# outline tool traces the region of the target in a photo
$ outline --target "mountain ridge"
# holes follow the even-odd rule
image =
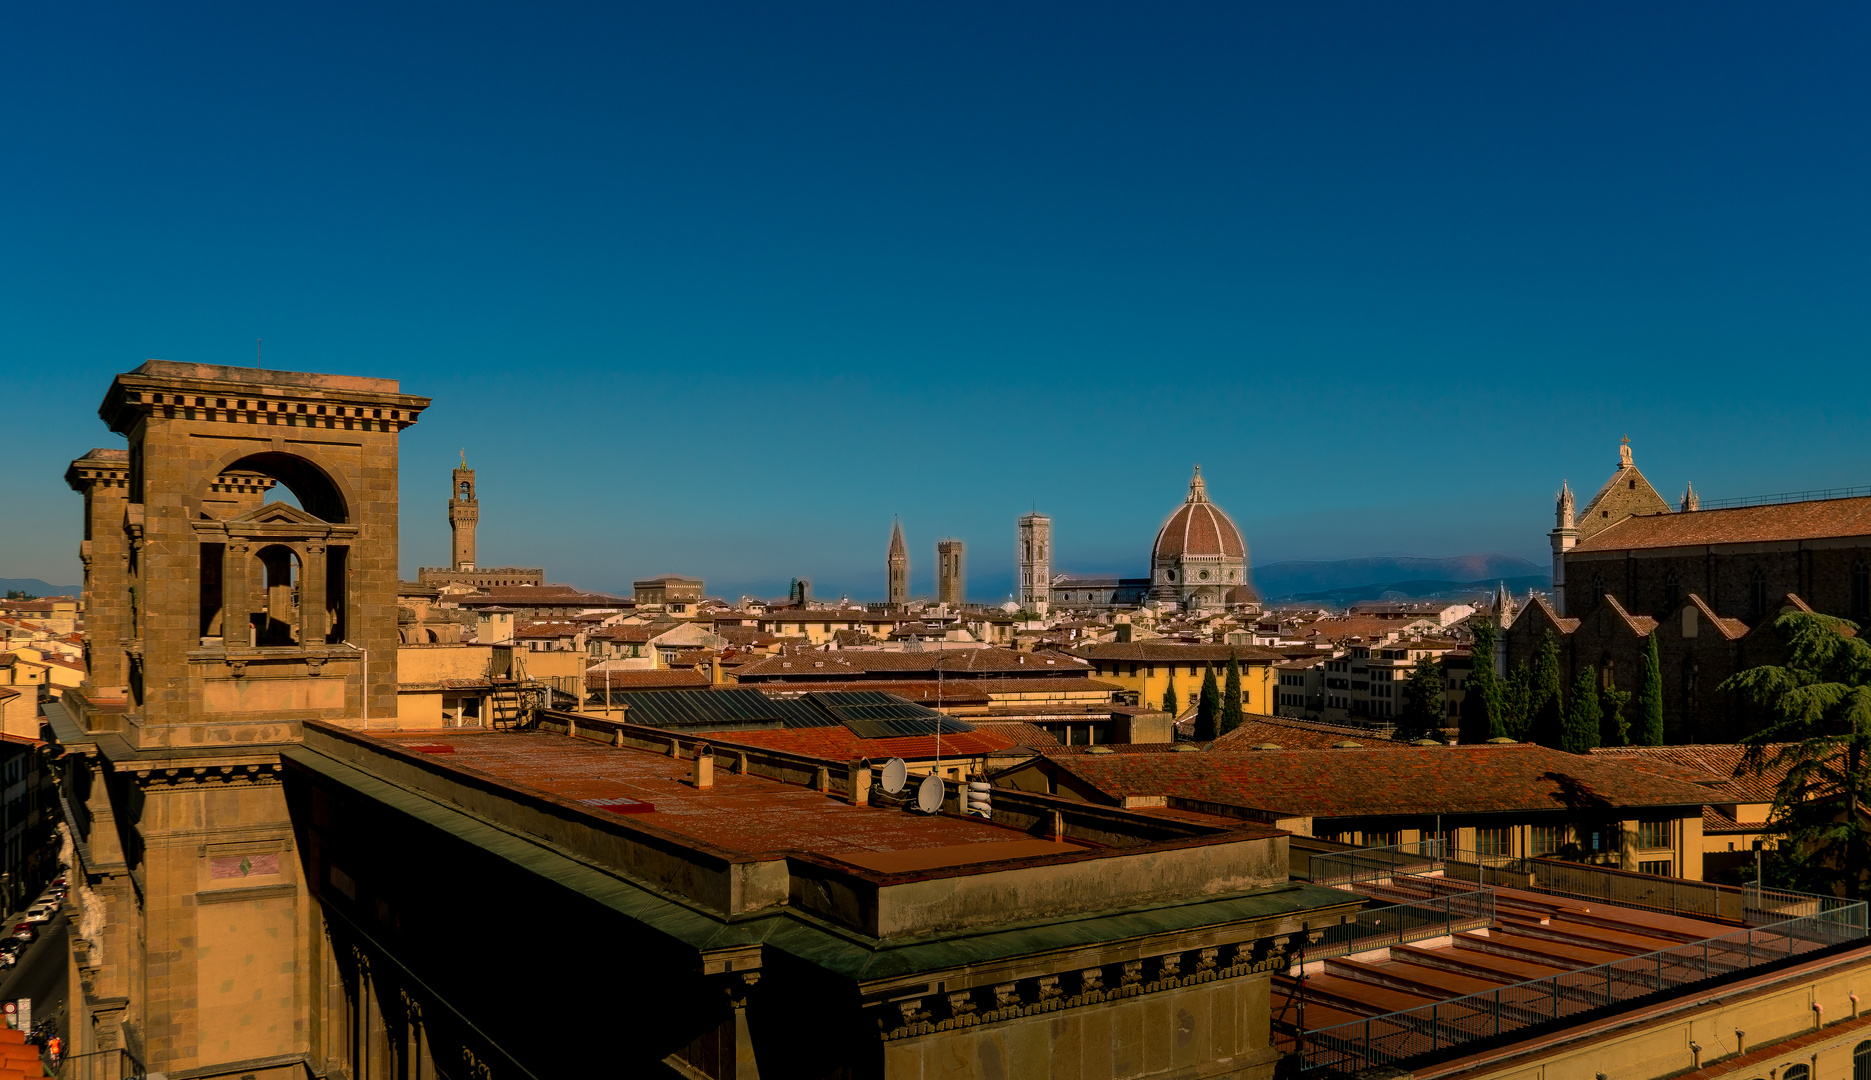
[[[1425,582],[1436,582],[1454,586],[1505,579],[1534,578],[1546,573],[1548,569],[1519,556],[1496,553],[1479,553],[1443,558],[1399,557],[1377,557],[1327,561],[1280,561],[1253,568],[1252,579],[1263,598],[1274,599],[1314,593],[1367,588],[1374,585]]]

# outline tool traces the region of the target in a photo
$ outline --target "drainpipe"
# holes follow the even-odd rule
[[[1746,1053],[1746,1034],[1744,1030],[1740,1029],[1735,1029],[1735,1034],[1737,1046],[1736,1056],[1738,1056]]]
[[[1692,1069],[1696,1070],[1700,1070],[1701,1066],[1701,1056],[1703,1048],[1700,1044],[1692,1040],[1688,1045],[1692,1053]]]

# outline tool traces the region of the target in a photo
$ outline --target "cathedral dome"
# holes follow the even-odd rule
[[[1246,559],[1246,547],[1242,534],[1225,512],[1208,500],[1204,482],[1197,465],[1185,503],[1176,510],[1160,529],[1153,548],[1153,564],[1189,557]]]

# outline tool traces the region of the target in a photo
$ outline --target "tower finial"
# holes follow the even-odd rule
[[[1568,481],[1562,481],[1562,489],[1558,496],[1556,510],[1557,524],[1560,529],[1570,529],[1576,527],[1574,495],[1570,490]]]
[[[1619,449],[1620,457],[1620,468],[1633,466],[1633,460],[1630,445],[1630,438],[1627,433],[1622,439]]]
[[[1699,510],[1699,496],[1694,492],[1693,483],[1688,483],[1680,504],[1681,513]]]
[[[460,460],[461,464],[460,467],[465,470],[467,466],[465,460],[465,447],[460,449]]]
[[[1206,501],[1207,497],[1205,483],[1202,477],[1199,463],[1194,468],[1194,473],[1190,483],[1187,501],[1192,502]]]

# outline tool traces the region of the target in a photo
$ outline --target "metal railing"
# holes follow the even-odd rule
[[[120,1048],[66,1056],[55,1065],[41,1057],[47,1075],[62,1080],[141,1080],[145,1075],[145,1066],[127,1049]]]
[[[1758,966],[1866,936],[1866,903],[1856,902],[1826,911],[1614,961],[1607,964],[1295,1034],[1302,1071],[1351,1074],[1376,1066],[1395,1063]]]
[[[1427,874],[1442,870],[1442,846],[1440,841],[1433,839],[1382,847],[1364,848],[1314,855],[1309,858],[1309,878],[1314,884],[1333,885],[1355,885],[1406,876]]]
[[[1496,915],[1494,890],[1450,888],[1426,899],[1363,909],[1345,917],[1344,922],[1309,931],[1302,955],[1294,958],[1303,964],[1452,935],[1492,924]]]
[[[1857,497],[1871,495],[1871,485],[1839,488],[1819,489],[1754,496],[1699,501],[1698,509],[1702,510],[1732,508]]]

